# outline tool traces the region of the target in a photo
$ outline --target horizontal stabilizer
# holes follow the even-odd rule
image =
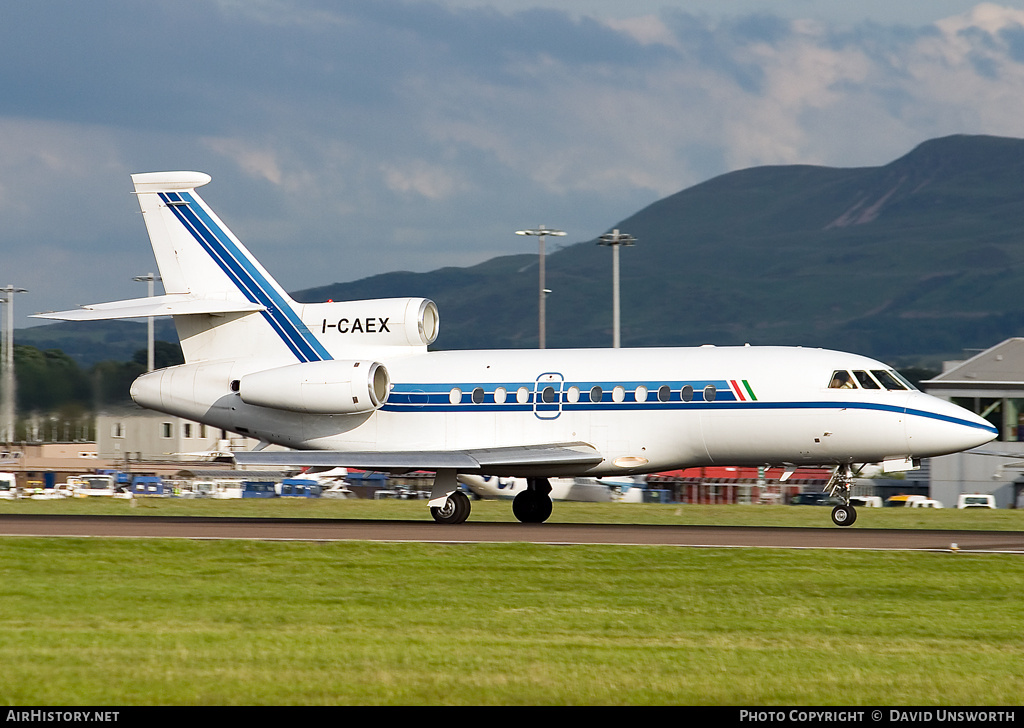
[[[412,470],[454,469],[459,471],[542,470],[549,468],[583,467],[601,463],[604,458],[592,446],[582,443],[440,451],[322,451],[316,450],[280,452],[274,451],[248,452],[234,452],[237,465],[311,467],[346,467],[378,471],[406,472]]]
[[[255,312],[266,310],[264,306],[246,301],[233,301],[204,298],[190,294],[179,293],[125,300],[84,306],[80,309],[34,314],[33,318],[79,321],[119,319],[174,315]]]

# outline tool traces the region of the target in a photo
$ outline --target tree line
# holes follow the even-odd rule
[[[92,422],[96,413],[108,408],[130,404],[130,386],[137,377],[145,372],[148,353],[146,349],[137,350],[130,361],[101,361],[85,369],[59,348],[42,350],[30,345],[14,345],[16,402],[17,412],[16,439],[32,441],[92,439]],[[154,345],[154,366],[160,368],[183,363],[180,345],[157,340]]]

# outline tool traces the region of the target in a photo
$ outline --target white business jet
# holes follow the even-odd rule
[[[42,314],[43,319],[88,320],[172,315],[186,363],[139,376],[130,392],[139,405],[262,440],[256,451],[235,454],[238,464],[361,468],[395,473],[421,469],[436,472],[429,505],[434,520],[460,524],[470,515],[470,500],[458,487],[457,474],[526,477],[530,486],[513,500],[513,512],[520,521],[540,523],[552,513],[549,477],[621,476],[714,465],[834,466],[832,490],[845,501],[831,513],[836,525],[851,525],[857,516],[848,499],[854,465],[881,462],[887,471],[913,468],[918,459],[972,448],[994,439],[996,428],[973,413],[918,391],[885,364],[861,356],[818,349],[762,347],[456,351],[427,352],[438,333],[438,312],[432,300],[409,298],[302,304],[294,302],[194,191],[212,178],[198,172],[164,172],[132,175],[166,294],[160,296],[87,306],[75,311]],[[271,443],[296,449],[292,452],[262,452]]]

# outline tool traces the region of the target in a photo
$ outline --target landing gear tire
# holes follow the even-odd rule
[[[527,523],[543,523],[551,516],[553,506],[550,497],[546,494],[529,490],[522,492],[514,498],[512,506],[513,513],[520,522]]]
[[[841,505],[835,507],[832,511],[831,517],[835,525],[843,527],[850,526],[856,521],[857,515],[854,507],[847,505]]]
[[[431,507],[430,510],[432,516],[436,522],[447,524],[459,524],[465,522],[469,517],[471,510],[471,503],[466,494],[460,491],[454,491],[448,498],[443,506],[439,507]]]

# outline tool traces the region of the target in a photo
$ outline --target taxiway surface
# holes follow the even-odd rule
[[[1024,531],[965,531],[843,528],[832,527],[808,528],[626,525],[622,524],[537,524],[470,522],[454,525],[415,521],[308,519],[258,519],[181,517],[0,515],[0,536],[164,538],[336,541],[354,540],[392,542],[590,544],[625,545],[663,545],[697,547],[825,548],[889,550],[919,550],[1024,553]]]

